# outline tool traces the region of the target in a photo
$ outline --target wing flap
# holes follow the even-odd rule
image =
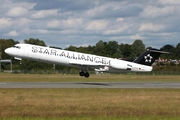
[[[69,64],[73,65],[84,66],[92,67],[97,68],[106,66],[108,66],[100,63],[89,62],[85,61],[69,61]]]

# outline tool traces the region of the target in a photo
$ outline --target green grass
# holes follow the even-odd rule
[[[69,120],[73,119],[84,120],[145,120],[170,120],[168,119],[177,120],[180,118],[180,89],[117,89],[97,88],[87,89],[83,88],[75,89],[74,88],[68,89],[62,88],[60,89],[55,88],[51,89],[0,89],[0,119],[5,120]],[[59,82],[77,82],[81,81],[96,82],[102,82],[106,81],[111,82],[124,82],[147,81],[164,81],[166,82],[173,81],[180,82],[180,76],[165,75],[167,76],[160,75],[156,76],[146,75],[93,75],[89,78],[81,77],[77,75],[48,74],[14,74],[0,73],[0,82]]]
[[[114,74],[110,75],[110,74],[101,75],[97,75],[93,74],[88,78],[81,77],[77,74],[65,74],[67,75],[61,74],[17,74],[1,73],[0,76],[0,82],[146,82],[153,82],[151,81],[158,82],[163,82],[161,81],[168,82],[178,82],[180,81],[180,77],[177,75],[138,75],[130,74],[122,75]]]
[[[7,118],[1,119],[4,120],[179,120],[179,118],[177,117],[165,117],[157,116],[159,117],[155,116],[146,116],[142,117],[62,117],[64,118],[60,117],[50,117],[44,118],[38,117],[40,118],[36,117],[37,118],[33,117],[21,117]]]
[[[32,119],[36,118],[43,119],[48,119],[52,118],[57,119],[72,119],[70,118],[79,119],[118,119],[122,118],[131,119],[138,118],[142,119],[161,118],[170,118],[176,119],[180,117],[180,89],[95,89],[86,89],[80,88],[82,89],[0,89],[0,98],[1,96],[0,105],[0,119],[8,119],[13,118],[22,119],[20,118]]]

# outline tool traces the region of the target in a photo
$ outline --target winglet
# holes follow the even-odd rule
[[[169,54],[169,52],[167,52],[161,51],[157,49],[151,48],[152,49],[147,49],[147,51],[142,54],[132,62],[145,65],[151,66],[154,62],[157,58],[158,59],[161,54]]]

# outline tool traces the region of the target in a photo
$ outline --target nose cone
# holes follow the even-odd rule
[[[5,48],[5,53],[11,56],[13,56],[14,55],[16,51],[12,48],[7,48],[6,50]]]
[[[10,48],[6,48],[8,49],[5,49],[5,53],[8,54],[12,53],[11,52]]]

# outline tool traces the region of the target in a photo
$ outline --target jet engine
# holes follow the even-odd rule
[[[130,65],[123,61],[116,59],[110,61],[110,65],[112,68],[124,70],[131,70],[132,69],[132,65]]]

